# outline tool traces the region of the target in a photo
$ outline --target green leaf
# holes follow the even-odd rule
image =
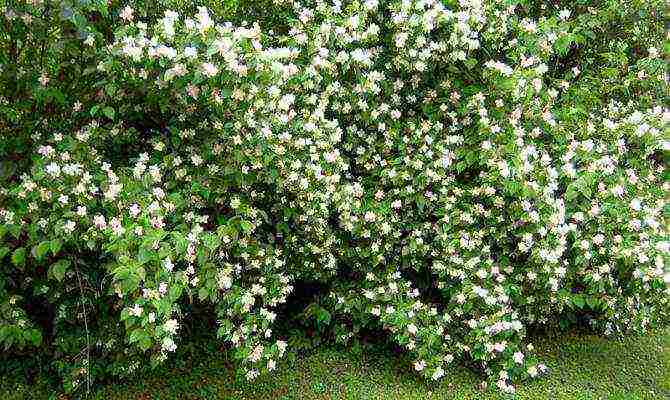
[[[113,97],[116,92],[116,87],[114,84],[110,83],[109,82],[106,86],[105,84],[105,92],[111,97],[112,95]]]
[[[144,351],[148,350],[151,346],[151,339],[147,333],[147,332],[142,329],[137,329],[130,333],[129,343],[138,343],[139,347]]]
[[[218,48],[217,46],[213,44],[214,45],[209,46],[206,53],[207,58],[211,57],[213,55],[218,52]]]
[[[584,307],[585,303],[585,301],[583,295],[579,294],[572,296],[572,302],[577,308],[581,309]]]
[[[152,259],[153,255],[151,251],[143,247],[139,249],[138,256],[137,258],[140,265],[142,265],[146,263]]]
[[[566,200],[571,201],[577,198],[578,194],[578,193],[571,184],[567,189],[565,195]]]
[[[598,310],[600,306],[600,300],[597,298],[592,296],[588,296],[587,298],[586,296],[586,303],[590,309],[594,310]]]
[[[217,236],[213,234],[208,234],[203,237],[203,242],[206,247],[212,251],[216,250],[219,246],[221,241],[218,236]]]
[[[108,106],[108,107],[103,108],[103,114],[110,119],[112,119],[113,121],[115,114],[115,110],[111,107]]]
[[[26,252],[25,248],[21,247],[15,250],[12,255],[11,259],[13,264],[18,267],[20,266],[24,266],[25,264],[25,254]]]
[[[70,260],[61,259],[50,267],[48,275],[60,282],[64,279],[66,273],[70,266]]]
[[[465,60],[464,63],[468,69],[470,69],[474,68],[477,64],[478,63],[477,59],[473,58],[469,58]]]
[[[6,180],[10,178],[16,171],[17,167],[16,163],[8,161],[2,161],[0,164],[0,180]],[[5,228],[0,226],[0,239],[4,234]]]
[[[183,287],[178,285],[173,285],[170,287],[169,294],[169,298],[175,301],[181,296],[183,289]]]
[[[252,229],[253,225],[249,222],[244,220],[240,220],[240,225],[242,229],[245,233],[249,233]]]
[[[42,335],[40,330],[36,329],[29,329],[24,332],[24,338],[34,346],[38,346],[41,344],[42,340]]]
[[[11,224],[13,225],[9,225],[9,231],[15,239],[19,239],[19,238],[21,234],[21,226],[17,224]]]
[[[46,255],[50,248],[50,242],[48,241],[43,241],[38,245],[36,246],[35,253],[35,257],[40,260],[44,258],[45,254]]]
[[[328,325],[330,323],[331,319],[331,314],[324,308],[320,308],[317,314],[317,323],[324,325]]]
[[[62,247],[62,243],[60,239],[52,239],[50,243],[50,249],[52,253],[54,256],[58,254],[58,253]]]

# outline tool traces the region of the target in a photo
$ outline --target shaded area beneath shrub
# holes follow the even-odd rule
[[[129,382],[99,387],[92,397],[98,399],[141,399],[146,398],[181,399],[293,399],[498,399],[503,397],[490,389],[483,392],[479,389],[480,376],[462,369],[451,369],[439,384],[424,381],[410,371],[409,358],[390,353],[388,347],[377,343],[364,346],[359,351],[349,348],[324,346],[296,358],[284,360],[273,374],[249,383],[237,380],[225,357],[216,352],[197,351],[189,356],[180,350],[173,361],[154,371],[141,374],[139,378]],[[531,338],[536,346],[538,355],[552,370],[549,376],[517,385],[518,399],[657,399],[670,397],[670,330],[643,337],[632,337],[621,340],[609,340],[593,335],[574,333],[560,337],[548,335]],[[33,385],[27,384],[20,368],[9,371],[6,363],[1,371],[5,378],[0,385],[0,391],[7,399],[34,398],[48,398],[53,391],[46,378],[42,377]]]

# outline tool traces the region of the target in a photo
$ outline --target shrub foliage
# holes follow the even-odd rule
[[[534,327],[564,328],[580,324],[606,334],[639,333],[666,322],[670,311],[667,159],[670,146],[664,2],[659,0],[555,1],[508,0],[178,1],[33,0],[2,5],[0,40],[0,345],[10,354],[41,354],[60,375],[67,391],[86,390],[96,378],[128,375],[148,362],[159,363],[193,337],[192,321],[201,320],[237,358],[240,372],[249,379],[275,368],[276,361],[291,349],[278,327],[290,306],[317,321],[318,333],[346,343],[367,329],[380,329],[415,358],[413,369],[437,381],[453,365],[475,365],[504,392],[514,392],[513,383],[545,372],[524,335]],[[299,285],[313,285],[315,297],[303,302],[293,291]]]

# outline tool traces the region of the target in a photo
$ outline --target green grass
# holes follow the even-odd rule
[[[346,399],[494,399],[504,398],[491,389],[483,392],[478,389],[481,377],[463,368],[454,369],[437,385],[423,381],[410,370],[409,359],[377,346],[357,352],[328,347],[318,349],[310,354],[284,361],[274,374],[262,377],[251,383],[237,381],[223,356],[211,355],[185,356],[161,369],[122,384],[108,385],[98,389],[90,398],[99,399],[229,399],[233,400]],[[633,337],[620,340],[608,340],[592,335],[574,334],[556,339],[540,338],[535,343],[537,354],[551,368],[549,376],[517,385],[517,399],[609,399],[613,400],[670,399],[670,330],[644,337]],[[4,400],[27,398],[56,398],[40,386],[30,388],[18,383],[2,380],[0,391]]]

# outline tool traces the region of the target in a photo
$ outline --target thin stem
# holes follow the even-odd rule
[[[80,290],[81,295],[80,299],[83,311],[84,319],[84,323],[86,335],[86,371],[87,375],[86,384],[87,389],[86,390],[87,394],[90,393],[90,387],[91,383],[90,370],[91,366],[90,361],[90,341],[88,325],[87,321],[86,308],[84,302],[84,294],[80,276],[78,268],[75,267],[75,271],[77,278]]]

